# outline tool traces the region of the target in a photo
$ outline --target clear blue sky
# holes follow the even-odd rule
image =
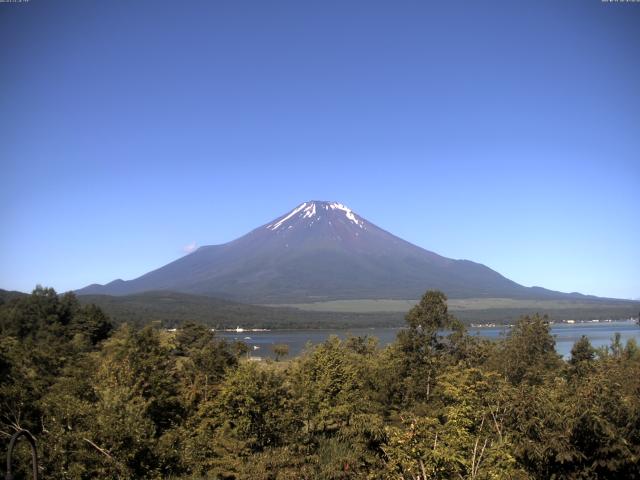
[[[442,255],[482,262],[523,285],[626,298],[640,298],[640,5],[585,0],[469,1],[320,1],[57,1],[31,0],[27,3],[0,3],[0,288],[30,291],[37,282],[63,291],[96,282],[133,278],[183,255],[184,246],[225,243],[310,199],[338,200],[390,232]]]

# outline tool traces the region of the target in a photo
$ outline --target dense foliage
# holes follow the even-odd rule
[[[245,346],[221,341],[207,328],[187,322],[176,332],[122,325],[116,329],[98,307],[81,305],[72,294],[58,295],[51,289],[37,288],[30,296],[11,299],[0,305],[0,447],[6,449],[9,436],[19,428],[28,428],[38,439],[43,477],[53,479],[128,478],[295,479],[393,478],[398,479],[517,479],[640,478],[640,350],[633,340],[624,345],[615,337],[610,347],[595,350],[585,337],[575,344],[569,362],[558,358],[545,316],[524,316],[506,338],[495,342],[467,335],[462,324],[447,311],[445,295],[429,291],[406,316],[407,327],[390,346],[381,349],[374,338],[355,337],[342,341],[334,337],[291,360],[259,363],[247,359]],[[26,448],[17,451],[16,464],[28,465]],[[281,345],[281,358],[286,356],[286,347]]]

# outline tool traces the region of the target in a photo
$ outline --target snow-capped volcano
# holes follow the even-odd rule
[[[310,219],[309,228],[317,221],[321,221],[324,216],[326,223],[331,224],[331,219],[341,221],[343,216],[349,221],[363,229],[364,227],[364,221],[355,215],[351,209],[341,203],[321,201],[312,201],[303,203],[284,216],[279,218],[273,223],[266,226],[266,228],[274,231],[281,227],[288,228],[293,228],[301,220]]]
[[[389,254],[403,244],[409,244],[381,229],[360,216],[347,206],[339,202],[317,201],[307,201],[279,217],[233,242],[259,241],[261,250],[270,245],[272,258],[280,258],[279,249],[287,249],[287,257],[294,255],[315,255],[321,251],[335,251],[354,254],[363,253],[381,256]]]
[[[162,267],[130,281],[117,280],[106,285],[91,285],[78,291],[79,294],[101,294],[122,295],[155,290],[164,290],[214,296],[253,303],[289,303],[339,299],[394,298],[417,299],[428,289],[440,289],[451,297],[556,298],[568,295],[539,288],[523,287],[483,265],[466,260],[453,260],[421,248],[397,237],[369,222],[342,203],[322,201],[306,201],[277,218],[226,244],[200,247],[196,251]]]

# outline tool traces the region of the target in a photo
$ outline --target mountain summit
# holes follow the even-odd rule
[[[351,209],[341,203],[321,201],[311,201],[309,202],[304,202],[289,213],[278,219],[273,223],[266,226],[266,228],[274,231],[284,226],[288,229],[294,227],[296,223],[304,223],[304,219],[309,218],[311,222],[307,225],[311,227],[316,221],[320,221],[324,217],[329,225],[331,224],[330,218],[342,222],[345,218],[354,225],[364,229],[364,220],[354,214]]]
[[[340,202],[307,201],[287,213],[235,240],[222,245],[204,246],[173,262],[130,281],[117,280],[105,285],[94,284],[79,290],[78,294],[99,294],[120,295],[161,290],[207,295],[253,303],[290,303],[339,299],[417,299],[428,289],[440,289],[453,298],[490,297],[517,298],[566,298],[574,296],[536,287],[530,288],[519,285],[485,266],[468,260],[453,260],[419,247],[399,238],[369,222]]]

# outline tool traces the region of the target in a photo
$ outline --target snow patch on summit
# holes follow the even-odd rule
[[[337,209],[345,212],[345,216],[351,221],[357,225],[361,228],[363,228],[363,222],[359,221],[354,214],[352,210],[348,207],[340,203],[331,203],[329,206],[332,210]]]
[[[310,205],[303,210],[304,214],[302,218],[307,218],[315,216],[316,212],[316,207],[315,203],[311,203]]]
[[[322,218],[319,214],[323,208],[325,211],[338,210],[344,213],[345,217],[359,227],[364,229],[364,223],[354,214],[352,210],[343,204],[335,202],[317,202],[304,202],[279,220],[266,226],[267,229],[274,231],[280,227],[295,216],[301,219],[309,218],[312,219],[311,223],[307,226],[311,226]],[[287,228],[288,229],[292,228],[291,224]],[[330,220],[328,224],[332,224]]]
[[[308,204],[305,202],[293,210],[287,215],[279,221],[273,224],[268,225],[266,228],[271,230],[275,230],[278,228],[285,222],[292,217],[301,210]]]

